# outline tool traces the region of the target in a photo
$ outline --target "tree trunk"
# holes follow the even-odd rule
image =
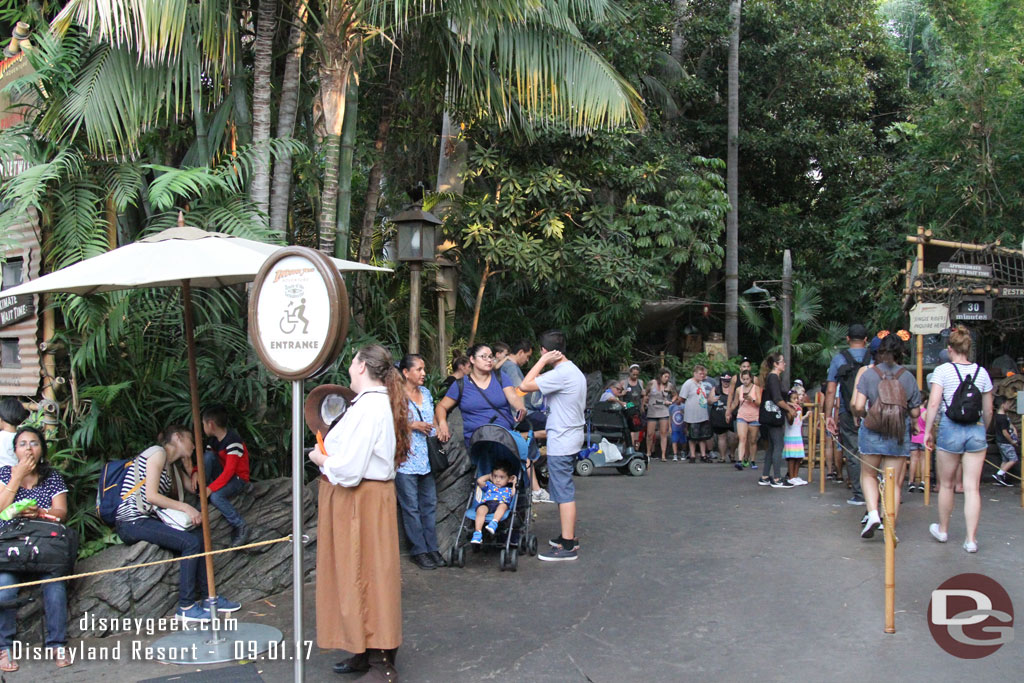
[[[685,45],[682,28],[684,23],[689,0],[675,0],[675,21],[671,41],[671,55],[675,61],[681,64]]]
[[[357,81],[349,84],[346,99],[346,109],[340,146],[340,163],[335,258],[349,259],[349,248],[351,229],[352,182],[354,149],[358,123],[358,105],[359,89]]]
[[[461,127],[453,121],[450,113],[446,110],[443,116],[439,162],[436,188],[438,193],[463,194],[465,173],[468,166],[468,144],[461,137]],[[453,270],[446,276],[439,273],[439,280],[444,280],[443,292],[444,306],[439,305],[439,313],[443,313],[438,320],[438,326],[447,326],[448,318],[453,317],[457,302],[457,271]],[[442,362],[439,367],[446,367],[449,353],[448,344],[449,337],[446,333],[438,335],[439,344],[437,353]],[[443,218],[448,208],[448,202],[441,202],[433,209],[433,213]]]
[[[191,68],[190,89],[196,139],[196,148],[198,159],[204,164],[209,165],[211,160],[203,100],[200,69],[198,63],[194,62]]]
[[[326,134],[323,145],[324,153],[324,168],[319,219],[319,250],[330,256],[334,255],[336,232],[340,138],[344,119],[346,92],[352,65],[346,61],[329,66],[323,64],[319,70],[321,97],[326,129]]]
[[[256,146],[250,183],[250,198],[265,220],[269,210],[270,184],[270,156],[267,144],[271,135],[271,73],[273,65],[273,45],[276,28],[276,0],[258,0],[257,31],[253,46],[254,57],[253,80],[253,141]]]
[[[730,35],[728,66],[728,120],[727,143],[727,191],[730,207],[727,217],[726,236],[726,264],[725,289],[726,307],[725,336],[728,354],[732,356],[738,354],[738,141],[739,119],[739,48],[740,36],[741,0],[731,0],[730,13],[732,28]]]
[[[244,62],[241,58],[242,48],[240,41],[236,39],[234,49],[236,56],[230,85],[234,106],[234,120],[236,128],[237,145],[244,146],[250,144],[252,139],[252,127],[251,112],[248,99],[247,75]],[[236,4],[236,21],[241,23],[242,19]]]
[[[358,258],[361,263],[369,263],[372,256],[372,239],[381,191],[381,182],[383,174],[383,158],[386,151],[390,129],[394,116],[400,85],[396,72],[389,82],[389,86],[383,97],[374,148],[375,160],[371,168],[368,179],[368,186],[360,234]]]
[[[475,342],[482,305],[482,301],[486,285],[490,275],[490,262],[485,260],[485,266],[478,289],[477,295],[474,306],[474,311],[471,329],[467,344],[467,348],[472,347]]]
[[[295,22],[290,31],[289,38],[290,51],[286,54],[278,114],[277,138],[291,138],[294,134],[301,83],[301,67],[306,38],[305,24],[308,13],[308,3],[304,0],[296,0]],[[276,160],[273,167],[272,192],[270,199],[270,229],[283,238],[287,231],[288,215],[291,193],[292,158],[290,154],[284,154]]]

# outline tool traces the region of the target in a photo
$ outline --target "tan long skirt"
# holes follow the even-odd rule
[[[321,476],[319,487],[316,594],[317,645],[326,649],[341,649],[358,654],[369,648],[378,649],[398,648],[402,641],[401,594],[397,509],[394,482],[366,480],[356,487],[336,486]]]

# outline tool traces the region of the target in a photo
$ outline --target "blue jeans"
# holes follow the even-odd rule
[[[220,489],[210,494],[208,498],[209,502],[217,508],[228,523],[233,527],[237,528],[244,525],[244,520],[229,500],[242,491],[246,483],[234,474],[231,479]],[[217,479],[223,471],[220,461],[216,454],[209,450],[204,453],[204,463],[207,485]]]
[[[412,545],[411,554],[418,555],[438,550],[435,525],[436,519],[436,489],[434,477],[431,473],[420,475],[397,472],[395,480],[396,493],[402,514],[403,525],[406,536]]]
[[[182,556],[203,552],[203,542],[200,530],[184,531],[174,529],[155,518],[145,517],[130,521],[117,521],[116,532],[126,544],[131,545],[140,541],[146,541],[175,552]],[[207,584],[204,558],[199,557],[179,562],[179,606],[185,608],[191,606],[196,600],[196,591],[197,585],[201,593],[200,600],[207,597]]]
[[[67,609],[66,582],[55,582],[42,585],[46,637],[45,642],[46,647],[64,646],[67,642]],[[9,649],[12,645],[17,630],[16,626],[17,608],[0,609],[0,649]],[[0,586],[8,586],[27,581],[54,578],[58,574],[18,574],[7,572],[0,572]],[[0,589],[0,602],[15,601],[18,593],[17,589]]]

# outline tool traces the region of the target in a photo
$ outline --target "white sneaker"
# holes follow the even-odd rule
[[[866,521],[861,533],[861,538],[871,538],[874,536],[875,530],[881,527],[881,521],[878,512],[874,510],[868,512]]]
[[[794,477],[788,481],[795,486],[800,486],[809,484],[808,482],[799,477]]]
[[[968,553],[976,553],[978,549],[977,543],[973,542],[965,541],[963,545],[963,549]]]
[[[679,459],[678,455],[673,455],[672,460],[674,461],[678,461]]]
[[[941,543],[946,543],[948,539],[948,534],[940,531],[940,526],[936,523],[934,523],[929,526],[929,531],[936,540]]]
[[[545,489],[541,489],[533,492],[532,491],[531,498],[532,503],[553,503],[548,493]]]

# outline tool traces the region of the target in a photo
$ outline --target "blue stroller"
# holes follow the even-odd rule
[[[482,490],[475,484],[467,502],[466,509],[447,558],[449,566],[465,567],[467,544],[475,551],[490,549],[499,549],[499,567],[501,571],[517,571],[518,556],[525,554],[536,555],[538,550],[538,538],[530,532],[531,516],[531,490],[529,476],[526,467],[532,434],[527,438],[497,425],[489,424],[477,429],[470,442],[470,459],[476,466],[474,479],[490,473],[494,465],[499,461],[508,466],[510,476],[516,476],[517,480],[511,502],[498,524],[497,531],[488,538],[486,534],[482,544],[470,544]],[[493,519],[493,514],[488,514],[485,519],[489,524]]]

